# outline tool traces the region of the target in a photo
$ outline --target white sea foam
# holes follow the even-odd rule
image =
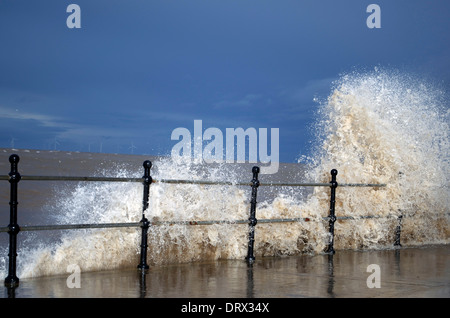
[[[320,119],[315,129],[322,134],[314,157],[311,161],[315,168],[310,173],[311,178],[324,181],[328,179],[327,172],[334,167],[339,171],[338,179],[342,182],[385,183],[388,187],[381,189],[338,188],[337,214],[350,216],[373,215],[379,216],[400,215],[405,216],[402,221],[402,241],[407,244],[445,243],[449,241],[449,197],[448,193],[449,175],[449,108],[445,93],[429,84],[407,75],[393,72],[376,70],[368,74],[352,74],[344,76],[335,84],[335,88],[330,96],[320,107]],[[337,232],[336,244],[342,248],[379,247],[390,243],[392,234],[388,219],[377,220],[373,219],[362,222],[358,225],[353,222],[341,222],[336,226]],[[321,193],[315,193],[317,197],[322,198]],[[327,197],[323,197],[324,204]]]

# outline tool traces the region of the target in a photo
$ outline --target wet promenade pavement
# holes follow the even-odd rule
[[[222,260],[210,262],[157,266],[153,266],[143,275],[138,269],[130,269],[85,273],[81,272],[79,276],[79,288],[67,286],[76,283],[75,277],[61,276],[21,279],[19,287],[14,290],[9,290],[4,287],[2,297],[31,298],[186,298],[194,299],[203,298],[376,298],[450,298],[450,245],[439,245],[416,248],[360,251],[337,250],[335,255],[306,255],[286,257],[259,257],[251,267],[243,260]]]

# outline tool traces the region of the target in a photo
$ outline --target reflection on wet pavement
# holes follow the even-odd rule
[[[450,297],[450,245],[439,245],[426,247],[363,251],[340,250],[334,255],[306,255],[286,257],[259,257],[251,267],[243,260],[222,260],[211,262],[155,266],[146,272],[135,269],[80,273],[80,288],[69,288],[67,282],[70,275],[23,279],[15,290],[4,289],[3,297],[13,297],[24,298],[31,297],[54,298],[90,297],[151,298],[291,298],[312,297],[329,298],[360,297],[364,298],[379,297]],[[378,279],[379,289],[375,284]],[[378,265],[374,267],[368,267],[372,264]]]

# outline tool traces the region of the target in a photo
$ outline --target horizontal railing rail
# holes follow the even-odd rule
[[[68,230],[73,229],[95,229],[137,227],[142,228],[141,239],[140,263],[137,267],[142,270],[148,269],[147,258],[147,238],[149,226],[168,225],[202,225],[225,224],[248,224],[249,228],[248,247],[246,260],[251,265],[255,259],[253,252],[255,228],[257,223],[307,222],[314,219],[310,217],[286,218],[256,219],[256,204],[257,190],[258,186],[281,187],[331,187],[329,215],[321,219],[329,222],[329,229],[331,236],[326,253],[334,254],[333,244],[334,238],[334,221],[339,220],[378,218],[382,216],[335,216],[335,192],[338,185],[336,181],[337,170],[333,169],[331,173],[332,177],[330,182],[318,183],[311,182],[307,183],[290,183],[270,182],[266,183],[258,181],[259,167],[252,168],[253,178],[250,182],[239,182],[204,180],[153,179],[150,175],[152,163],[148,160],[143,163],[144,173],[143,178],[129,177],[53,176],[45,176],[21,175],[18,171],[18,163],[20,159],[18,155],[12,154],[9,159],[12,168],[8,175],[0,175],[0,180],[10,181],[10,224],[6,227],[0,227],[0,232],[9,232],[9,260],[8,275],[5,279],[5,287],[14,288],[19,285],[19,279],[16,275],[17,234],[22,231]],[[142,183],[144,187],[142,217],[139,222],[113,223],[69,224],[39,225],[29,225],[21,226],[17,225],[18,185],[20,180],[29,181],[75,181],[82,182],[137,182]],[[149,195],[149,188],[152,183],[171,184],[208,185],[251,186],[250,217],[246,220],[174,220],[164,221],[147,219],[145,213],[148,207]],[[342,183],[338,187],[386,187],[386,184],[359,183]],[[400,236],[401,216],[394,215],[400,220],[396,230],[395,246],[400,246]]]
[[[20,226],[20,231],[32,231],[55,230],[78,229],[91,229],[112,228],[135,227],[140,227],[143,222],[130,222],[126,223],[103,223],[81,224],[70,224],[48,225],[39,225],[29,226],[31,225]],[[198,225],[231,224],[248,224],[248,219],[242,219],[240,220],[191,220],[181,221],[177,220],[169,221],[149,221],[150,225],[156,226],[165,225]],[[311,217],[300,217],[298,218],[282,218],[258,219],[258,223],[278,223],[301,222],[308,222],[314,219]],[[382,216],[372,215],[350,216],[336,216],[336,220],[357,220],[372,219],[395,218],[400,216],[396,214]],[[9,232],[9,227],[0,227],[0,232]],[[329,216],[321,217],[322,220],[327,221],[331,220]]]
[[[142,183],[142,178],[116,177],[96,177],[64,176],[32,176],[22,175],[20,180],[31,181],[67,181],[90,182],[135,182]],[[251,182],[240,182],[220,181],[198,180],[167,179],[153,179],[152,183],[184,184],[201,185],[219,185],[242,186],[251,186]],[[276,182],[268,183],[261,182],[258,186],[283,187],[330,187],[332,183],[280,183]],[[339,187],[386,187],[386,184],[358,183],[344,183],[339,185]],[[10,176],[6,175],[1,175],[0,180],[9,181]]]
[[[138,182],[142,183],[142,178],[134,178],[112,177],[91,177],[69,176],[33,176],[21,175],[21,180],[30,181],[78,181],[83,182],[81,181],[90,182]],[[2,175],[4,176],[0,176],[0,180],[10,180],[11,176],[6,176]]]
[[[22,226],[20,226],[20,231],[33,231],[54,230],[80,229],[91,229],[110,228],[133,227],[138,227],[142,224],[139,222],[131,222],[129,223],[103,223],[81,224],[68,224],[46,225]],[[0,232],[9,232],[9,227],[1,227]]]

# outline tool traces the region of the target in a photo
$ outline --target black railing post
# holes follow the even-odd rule
[[[11,164],[11,170],[9,174],[10,190],[10,221],[8,233],[9,233],[9,262],[8,275],[4,281],[5,286],[13,288],[19,285],[19,279],[16,275],[16,268],[17,246],[17,235],[21,229],[17,223],[17,204],[18,206],[17,196],[18,183],[22,177],[21,176],[18,171],[18,163],[20,160],[19,155],[14,154],[9,157],[9,161]]]
[[[136,267],[142,270],[148,269],[149,267],[147,263],[147,254],[148,240],[147,242],[148,231],[150,224],[148,220],[145,216],[145,211],[147,210],[149,203],[148,204],[149,198],[149,192],[150,184],[152,183],[152,179],[150,175],[150,170],[152,166],[151,161],[147,160],[143,164],[144,170],[143,183],[144,187],[143,196],[143,207],[142,218],[140,222],[142,231],[141,238],[141,247],[140,264]]]
[[[395,239],[394,246],[397,247],[402,247],[401,243],[400,242],[401,231],[402,215],[399,215],[398,218],[398,225],[396,226],[395,235]]]
[[[257,193],[257,189],[259,185],[258,175],[261,169],[255,165],[252,169],[253,177],[252,182],[251,205],[250,209],[249,226],[249,234],[248,249],[248,253],[246,259],[248,263],[253,263],[255,259],[254,254],[254,235],[255,227],[257,223],[256,214]]]
[[[329,222],[329,226],[330,240],[326,252],[330,254],[334,254],[335,253],[334,246],[334,224],[336,220],[335,211],[335,201],[336,189],[338,185],[337,181],[336,180],[336,176],[338,173],[337,169],[332,169],[331,172],[332,179],[330,183],[331,183],[330,206]]]

